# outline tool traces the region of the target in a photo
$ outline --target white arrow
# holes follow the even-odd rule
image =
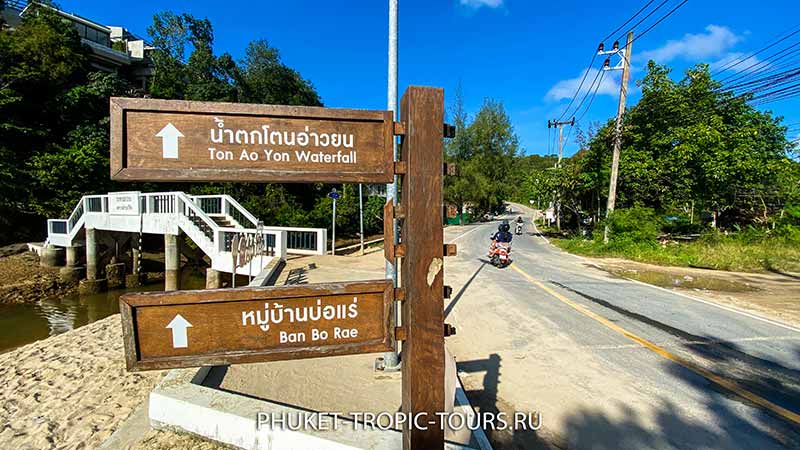
[[[173,348],[187,348],[188,346],[187,328],[192,327],[192,325],[178,313],[166,327],[172,330]]]
[[[163,158],[178,159],[178,137],[185,137],[173,124],[169,123],[154,136],[162,138],[162,144]]]

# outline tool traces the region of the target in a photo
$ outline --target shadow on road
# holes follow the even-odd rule
[[[584,408],[567,413],[560,424],[549,422],[546,415],[541,418],[543,429],[539,431],[527,430],[494,430],[487,427],[486,432],[495,450],[548,449],[576,449],[609,450],[663,448],[687,449],[708,448],[731,449],[800,448],[800,438],[796,429],[759,409],[755,409],[755,417],[749,419],[728,393],[716,389],[705,379],[673,362],[665,362],[666,373],[691,385],[700,396],[697,407],[688,410],[663,397],[657,405],[627,405],[620,401],[602,408]],[[465,386],[468,398],[479,413],[504,413],[511,418],[517,412],[532,413],[532,411],[520,411],[498,396],[498,385],[502,382],[500,355],[490,354],[487,359],[458,362],[458,370],[472,375],[484,373],[482,387]],[[642,414],[641,410],[648,410],[649,414]],[[549,374],[537,374],[541,377]]]
[[[444,314],[446,319],[466,290],[473,281],[484,267],[488,263],[482,260],[481,259],[481,264],[464,284],[455,296],[449,303],[445,309]]]
[[[478,414],[482,416],[489,415],[496,418],[499,413],[504,413],[509,423],[513,423],[513,418],[517,411],[533,415],[534,411],[518,411],[511,405],[498,397],[498,387],[500,380],[501,356],[493,353],[486,359],[457,362],[457,371],[473,374],[484,374],[482,388],[474,388],[470,386],[465,386],[467,396],[471,403],[476,409]],[[559,448],[538,436],[536,431],[529,429],[516,431],[495,429],[487,425],[484,429],[495,450],[514,449],[554,449]],[[533,425],[538,424],[534,420]]]

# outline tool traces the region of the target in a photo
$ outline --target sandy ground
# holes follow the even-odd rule
[[[96,448],[138,407],[161,376],[160,372],[133,374],[125,371],[119,315],[115,315],[72,331],[30,344],[0,355],[0,387],[2,394],[0,448],[23,450]]]
[[[800,274],[788,273],[753,273],[731,272],[689,268],[659,266],[620,259],[585,258],[591,264],[616,275],[647,282],[696,297],[749,311],[800,327]]]

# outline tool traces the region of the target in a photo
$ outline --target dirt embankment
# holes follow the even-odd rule
[[[594,265],[613,274],[681,292],[704,299],[754,312],[796,326],[800,326],[800,274],[779,272],[767,273],[748,273],[654,265],[613,258],[585,258]]]
[[[25,251],[21,253],[12,254],[5,256],[0,256],[0,303],[29,303],[36,302],[44,298],[65,294],[77,290],[77,283],[63,282],[59,276],[59,268],[50,268],[40,267],[38,257],[31,252]]]

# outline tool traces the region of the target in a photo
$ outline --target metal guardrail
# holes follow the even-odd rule
[[[222,214],[223,208],[223,198],[215,196],[213,197],[199,196],[195,196],[191,198],[193,198],[199,202],[199,206],[201,210],[207,214]]]
[[[90,197],[86,199],[87,211],[90,212],[103,212],[103,198],[99,197]]]
[[[318,233],[311,231],[303,231],[289,230],[287,233],[287,248],[297,250],[306,250],[311,251],[316,250],[318,245],[317,238]]]
[[[67,232],[73,229],[82,217],[84,213],[84,202],[85,201],[81,200],[76,207],[68,220],[67,224],[67,228],[66,232]]]
[[[68,234],[68,223],[66,220],[54,219],[50,219],[48,222],[48,234]]]
[[[229,229],[225,229],[221,232],[222,236],[222,244],[221,251],[230,252],[232,251],[234,237],[238,235],[241,236],[249,234],[255,234],[258,232],[254,230],[248,230],[236,229],[236,231]],[[262,240],[263,244],[261,250],[262,254],[269,256],[274,256],[275,252],[275,245],[276,241],[274,232],[262,232]]]

